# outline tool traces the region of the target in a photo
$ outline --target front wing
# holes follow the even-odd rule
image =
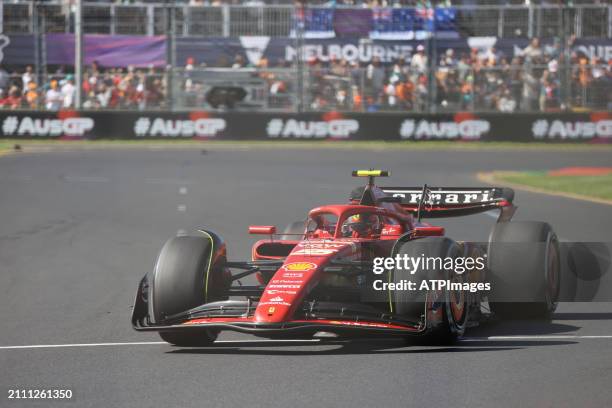
[[[329,332],[341,335],[359,335],[376,334],[394,336],[416,335],[422,333],[423,329],[417,325],[378,322],[335,319],[315,319],[293,320],[275,324],[255,322],[253,317],[211,317],[207,318],[196,318],[169,325],[144,325],[139,321],[133,326],[136,331],[162,331],[166,332],[204,329],[227,330],[264,336],[270,336],[286,334],[313,334],[317,332]]]

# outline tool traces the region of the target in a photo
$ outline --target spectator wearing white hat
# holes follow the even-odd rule
[[[421,74],[426,72],[427,66],[427,57],[425,54],[425,48],[422,44],[418,45],[416,50],[417,52],[413,54],[410,65],[413,75]]]

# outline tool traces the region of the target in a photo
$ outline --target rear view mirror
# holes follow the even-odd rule
[[[248,232],[250,234],[271,235],[276,233],[276,227],[274,226],[249,226]]]
[[[443,227],[433,226],[429,226],[425,227],[418,227],[414,228],[413,233],[415,237],[441,236],[443,236],[445,231]]]

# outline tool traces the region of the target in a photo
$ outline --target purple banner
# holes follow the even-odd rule
[[[87,66],[95,60],[101,67],[124,67],[130,65],[137,67],[146,67],[150,66],[159,67],[166,65],[166,41],[165,36],[140,36],[118,35],[84,35],[84,61]],[[47,64],[54,65],[74,65],[74,34],[46,34]]]
[[[339,8],[335,10],[334,19],[334,27],[337,37],[360,37],[367,38],[372,30],[373,28],[373,17],[371,9],[343,9]]]

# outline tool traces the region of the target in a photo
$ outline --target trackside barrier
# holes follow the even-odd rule
[[[144,111],[134,112],[108,111],[65,111],[53,112],[31,111],[0,111],[0,138],[49,139],[137,139],[144,140],[167,139],[266,140],[334,140],[339,141],[374,140],[389,141],[412,140],[450,140],[465,142],[488,141],[612,143],[612,112],[571,113],[543,113],[483,114],[467,113],[443,114],[354,113],[325,112],[296,114],[282,113],[212,112],[197,111],[183,112]]]

